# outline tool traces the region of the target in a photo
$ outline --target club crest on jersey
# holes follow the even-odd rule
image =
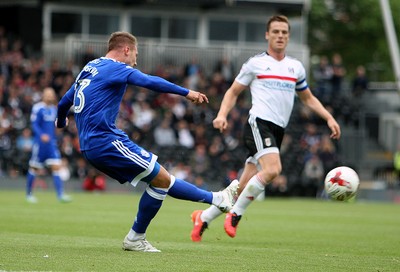
[[[143,149],[141,149],[141,155],[145,157],[149,157],[150,156],[148,152]]]
[[[270,67],[268,67],[267,66],[266,71],[271,71]]]
[[[288,71],[289,73],[294,74],[294,68],[290,67],[289,66]]]
[[[268,147],[271,146],[271,138],[265,138],[264,141],[265,141],[265,145]]]

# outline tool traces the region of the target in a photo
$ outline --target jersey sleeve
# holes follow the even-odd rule
[[[307,89],[308,88],[308,84],[306,80],[306,72],[304,67],[299,61],[298,75],[296,83],[296,91],[303,91]]]
[[[182,87],[166,80],[160,77],[146,74],[136,69],[132,69],[132,70],[128,77],[128,84],[130,84],[146,88],[152,90],[156,92],[165,93],[170,93],[177,94],[182,96],[186,96],[190,91],[186,88]]]
[[[248,86],[249,86],[251,82],[254,78],[254,74],[252,71],[251,66],[251,62],[249,61],[243,64],[239,73],[235,79],[238,82],[243,85]]]
[[[59,128],[63,128],[66,124],[66,118],[70,108],[72,106],[75,88],[75,82],[61,99],[58,104],[57,118],[57,122],[56,126]]]

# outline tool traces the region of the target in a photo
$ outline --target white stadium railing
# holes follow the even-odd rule
[[[223,56],[227,56],[233,63],[237,71],[248,58],[265,50],[267,44],[253,44],[237,45],[231,44],[204,46],[191,45],[186,42],[178,41],[161,42],[156,40],[139,39],[139,55],[138,68],[145,72],[151,72],[160,64],[171,64],[181,66],[189,62],[195,57],[206,71],[212,71],[215,65]],[[45,41],[43,46],[43,50],[46,61],[50,61],[54,59],[64,62],[72,59],[76,60],[85,53],[88,47],[91,47],[97,56],[104,56],[106,49],[106,42],[108,37],[98,37],[87,39],[71,35],[62,40]],[[289,45],[287,54],[302,61],[308,71],[309,65],[309,52],[308,47],[300,45]]]

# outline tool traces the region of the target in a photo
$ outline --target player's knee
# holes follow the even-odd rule
[[[150,185],[151,185],[158,188],[165,188],[167,189],[171,187],[171,183],[172,179],[171,177],[173,177],[173,181],[176,179],[171,175],[163,168],[161,168],[159,173],[156,176],[150,183]]]
[[[264,183],[266,184],[270,182],[274,179],[279,176],[282,170],[281,167],[270,167],[270,168],[263,170],[262,171],[259,176],[262,178]]]

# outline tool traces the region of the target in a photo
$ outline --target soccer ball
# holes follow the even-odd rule
[[[324,183],[326,192],[329,196],[332,199],[340,201],[345,201],[355,196],[358,190],[360,181],[358,175],[352,168],[345,166],[341,166],[333,169],[326,175]]]

